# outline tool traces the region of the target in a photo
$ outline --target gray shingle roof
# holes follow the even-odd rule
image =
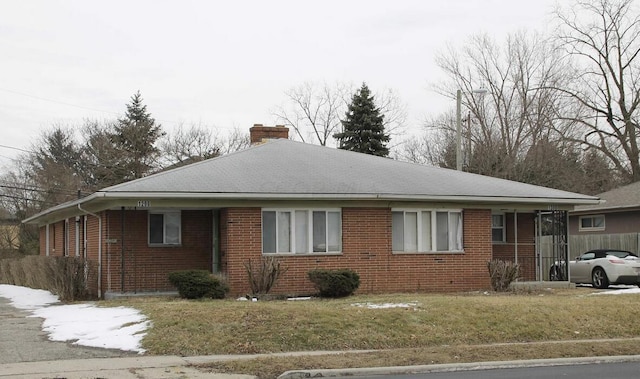
[[[626,208],[631,208],[640,207],[640,182],[636,182],[625,186],[623,186],[597,195],[595,195],[605,201],[603,203],[594,205],[584,205],[576,206],[574,212],[579,212],[597,210],[612,210]]]
[[[140,179],[103,189],[107,193],[181,193],[277,195],[294,197],[306,195],[332,196],[343,198],[373,195],[383,198],[403,197],[420,199],[429,198],[459,198],[472,197],[535,199],[562,199],[570,201],[594,201],[593,197],[505,180],[446,169],[397,161],[390,159],[286,140],[277,140],[231,154],[171,170]]]
[[[569,192],[431,166],[426,166],[342,150],[307,144],[282,139],[273,141],[234,153],[181,167],[103,189],[89,196],[50,208],[23,221],[28,223],[38,222],[46,216],[49,221],[59,214],[110,199],[142,199],[161,198],[165,199],[274,200],[311,200],[315,199],[336,200],[374,200],[451,202],[519,206],[534,206],[538,209],[544,209],[549,205],[571,206],[596,203],[599,198]]]

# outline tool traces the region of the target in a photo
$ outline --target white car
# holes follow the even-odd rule
[[[619,284],[636,285],[640,286],[640,260],[637,255],[627,251],[600,249],[598,250],[592,250],[584,253],[569,263],[570,273],[570,281],[574,283],[582,283],[591,284],[594,288],[605,289],[611,284]]]

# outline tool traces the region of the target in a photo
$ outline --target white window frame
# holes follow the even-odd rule
[[[338,254],[342,253],[342,208],[264,208],[261,210],[262,252],[263,255],[315,255]],[[325,212],[325,251],[314,251],[314,243],[313,212]],[[264,240],[265,236],[264,225],[265,227],[264,216],[265,212],[275,212],[276,219],[275,228],[275,252],[265,252]],[[278,251],[280,244],[280,231],[279,214],[289,213],[289,223],[288,227],[289,233],[289,240],[283,243],[288,243],[289,251]],[[337,238],[338,250],[330,250],[329,213],[338,213],[338,225],[337,230],[338,234]],[[297,235],[296,231],[299,225],[298,221],[302,223],[306,226],[306,234],[304,238],[306,242],[296,240],[302,236]],[[303,251],[296,251],[301,242],[307,247]],[[298,220],[302,212],[306,212],[306,220],[302,219]]]
[[[148,225],[147,229],[148,233],[148,244],[151,246],[177,246],[181,245],[182,239],[182,223],[181,210],[148,210]],[[163,215],[163,219],[162,234],[163,242],[151,242],[151,219],[152,215]],[[177,228],[178,226],[177,235],[177,241],[169,242],[167,236],[167,228],[169,225],[167,221],[167,216],[178,216]]]
[[[590,215],[580,216],[578,225],[579,227],[579,231],[604,231],[606,226],[605,221],[606,223],[606,219],[604,214],[601,214],[597,215]],[[592,226],[588,227],[583,227],[583,220],[586,219],[591,219],[591,224]],[[601,218],[602,220],[602,226],[594,226],[592,225],[595,225],[595,219],[597,218]]]
[[[418,208],[392,208],[390,212],[402,212],[404,216],[403,218],[404,222],[403,229],[407,222],[406,213],[417,213],[417,248],[414,252],[413,250],[406,251],[406,240],[404,250],[393,250],[393,222],[392,220],[391,243],[393,253],[435,253],[439,254],[448,253],[459,253],[464,252],[464,244],[463,209],[440,209]],[[437,232],[437,213],[448,213],[448,226],[450,226],[450,215],[454,213],[459,215],[460,221],[459,249],[452,249],[450,245],[448,250],[437,250],[438,241]],[[430,212],[430,226],[431,240],[430,246],[424,246],[423,237],[423,230],[422,226],[423,222],[422,212]],[[450,240],[450,233],[447,233],[448,245]]]
[[[506,216],[504,212],[493,212],[492,215],[492,223],[491,221],[492,235],[491,233],[493,243],[505,243],[506,241]],[[501,216],[502,218],[502,224],[503,225],[499,226],[494,225],[493,220],[494,215],[495,216]],[[493,239],[493,231],[500,229],[501,231],[501,238],[502,239],[498,240]]]

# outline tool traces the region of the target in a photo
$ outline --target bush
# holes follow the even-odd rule
[[[58,296],[61,301],[73,301],[88,298],[88,292],[86,279],[91,271],[91,266],[89,262],[79,257],[52,257],[31,255],[20,259],[8,259],[0,260],[0,283],[27,287],[46,290]]]
[[[511,283],[519,277],[520,268],[518,264],[509,261],[497,260],[488,261],[488,268],[491,280],[491,285],[494,291],[503,292],[508,290]]]
[[[214,276],[206,270],[184,270],[170,273],[169,280],[178,290],[180,297],[188,299],[197,299],[204,298],[223,299],[229,290],[228,285],[220,278]]]
[[[279,278],[286,273],[288,269],[281,264],[280,260],[276,257],[271,256],[261,257],[261,259],[257,268],[250,259],[244,264],[249,280],[253,295],[262,294],[267,294],[273,287]]]
[[[321,297],[328,297],[333,298],[349,296],[355,292],[359,286],[360,282],[359,274],[349,269],[333,270],[323,270],[317,269],[308,272],[308,277],[315,285]]]

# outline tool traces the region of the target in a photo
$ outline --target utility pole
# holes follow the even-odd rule
[[[456,170],[461,171],[462,169],[462,155],[461,120],[461,102],[462,94],[460,89],[457,90],[456,105]]]

